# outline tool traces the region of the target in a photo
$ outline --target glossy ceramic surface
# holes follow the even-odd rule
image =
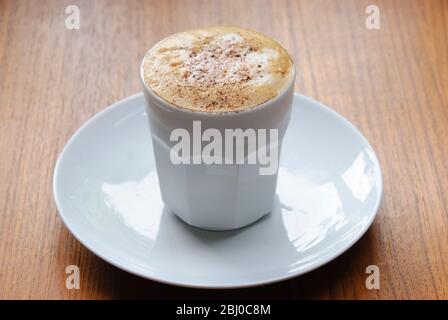
[[[319,103],[302,96],[295,94],[291,121],[283,145],[274,210],[256,223],[236,231],[218,232],[206,231],[190,227],[165,208],[160,196],[143,96],[138,94],[115,104],[92,118],[68,142],[57,163],[54,176],[54,195],[60,215],[73,235],[91,251],[117,267],[143,277],[171,284],[195,287],[228,288],[251,286],[273,282],[303,274],[332,260],[353,245],[365,232],[374,220],[382,195],[382,178],[379,164],[373,150],[363,136],[344,118]]]

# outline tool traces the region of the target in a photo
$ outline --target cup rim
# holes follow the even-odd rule
[[[140,79],[144,89],[155,99],[156,99],[159,105],[171,111],[179,112],[184,113],[191,115],[197,115],[214,117],[219,116],[233,116],[241,114],[253,113],[257,110],[265,109],[270,105],[275,103],[279,100],[294,86],[296,74],[296,70],[294,61],[288,51],[284,47],[283,49],[287,52],[290,57],[292,64],[292,73],[289,80],[289,84],[285,85],[281,92],[274,97],[260,104],[246,109],[234,111],[210,112],[203,111],[197,110],[192,110],[185,108],[176,106],[162,98],[153,91],[147,84],[144,79],[144,63],[149,52],[159,43],[167,38],[166,36],[155,44],[146,52],[141,61],[140,66]],[[277,40],[271,39],[278,44],[283,47]],[[268,37],[264,33],[263,36]],[[252,31],[258,33],[260,32],[254,31]]]

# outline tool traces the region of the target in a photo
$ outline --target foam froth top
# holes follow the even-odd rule
[[[194,111],[217,112],[239,111],[257,106],[273,98],[283,91],[290,82],[293,72],[293,63],[288,53],[280,44],[269,38],[256,32],[238,28],[224,27],[215,27],[194,30],[178,33],[168,37],[156,44],[146,55],[143,64],[143,75],[145,83],[161,98],[178,107]]]

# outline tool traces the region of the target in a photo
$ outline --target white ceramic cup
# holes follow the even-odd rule
[[[264,166],[259,163],[253,164],[188,164],[173,164],[170,155],[173,146],[178,142],[169,140],[173,130],[181,128],[187,130],[193,138],[193,121],[200,121],[202,132],[209,128],[218,129],[224,138],[226,129],[250,129],[277,129],[278,135],[278,145],[272,146],[268,143],[267,147],[273,152],[278,152],[278,160],[281,147],[281,143],[289,122],[293,96],[295,75],[295,68],[288,87],[274,98],[256,107],[238,112],[227,112],[219,114],[212,113],[191,111],[174,106],[156,95],[144,81],[143,72],[144,57],[140,70],[140,74],[147,110],[158,176],[162,198],[167,207],[185,222],[199,228],[218,231],[237,229],[253,223],[272,210],[277,182],[278,166],[273,174],[265,175],[260,175],[260,168]]]

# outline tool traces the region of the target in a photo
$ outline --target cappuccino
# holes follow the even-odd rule
[[[155,45],[146,55],[143,62],[143,78],[146,85],[158,96],[175,107],[192,111],[199,111],[213,113],[236,112],[256,107],[272,99],[284,91],[294,78],[293,62],[285,49],[275,41],[257,32],[233,27],[213,27],[188,31],[175,34],[164,39]]]

